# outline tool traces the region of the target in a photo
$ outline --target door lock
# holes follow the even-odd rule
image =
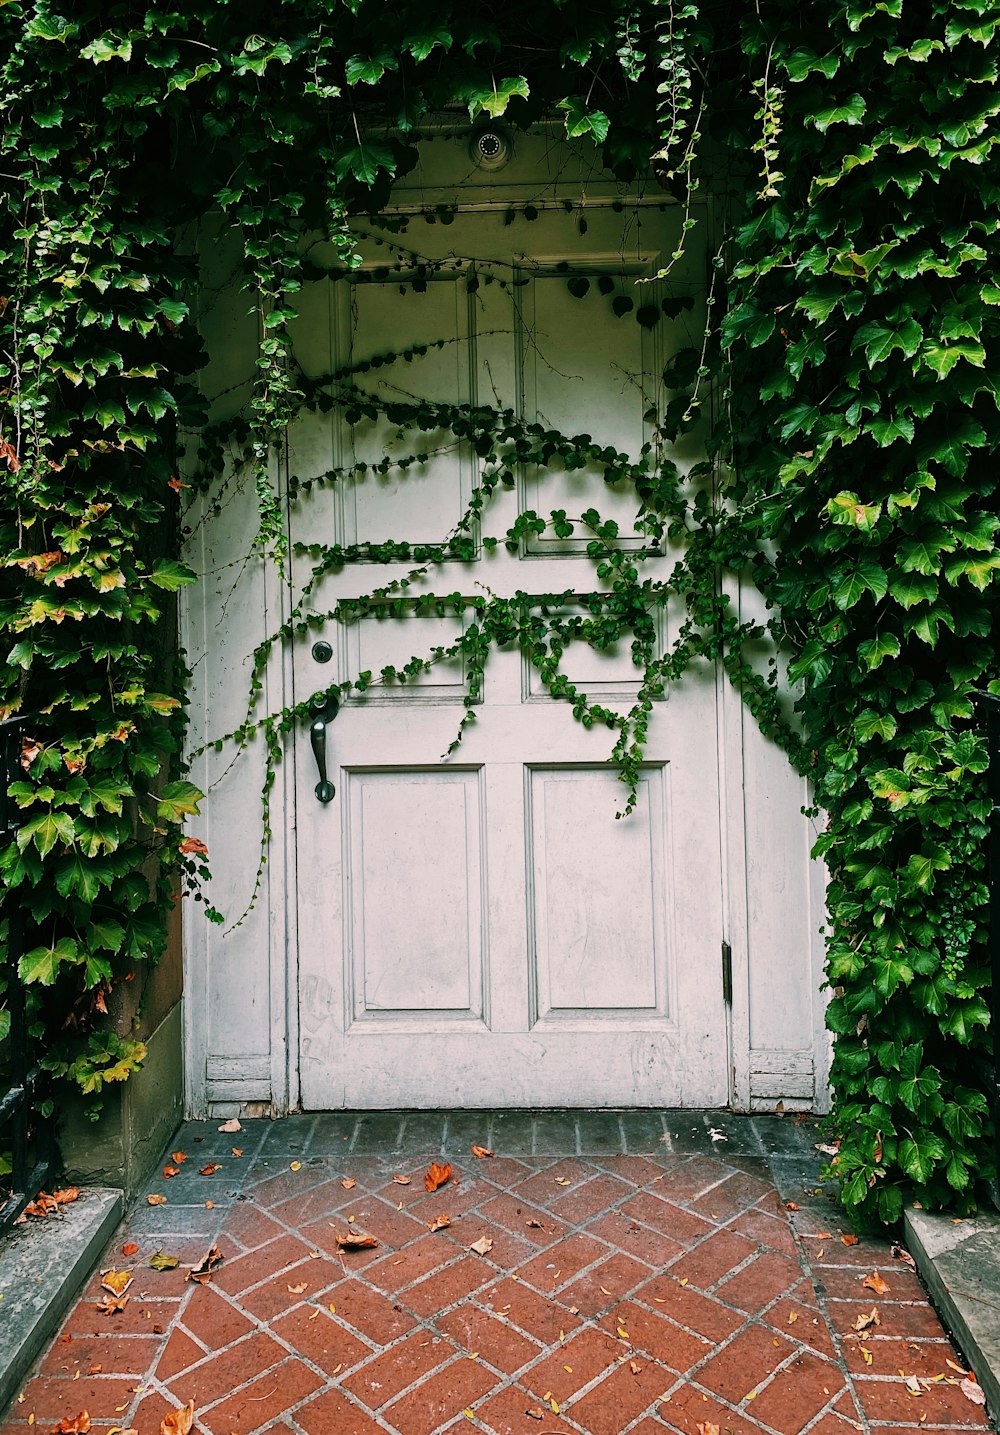
[[[310,728],[310,739],[319,774],[319,781],[315,789],[315,796],[321,804],[328,804],[335,796],[335,786],[328,778],[326,740],[327,724],[335,719],[339,710],[340,704],[336,690],[332,688],[326,692],[317,693],[311,700],[310,707],[314,716]]]

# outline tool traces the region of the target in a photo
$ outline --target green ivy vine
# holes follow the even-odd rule
[[[743,14],[714,0],[478,5],[402,0],[389,35],[375,0],[194,0],[182,7],[80,0],[67,18],[46,0],[0,4],[3,196],[0,200],[0,468],[3,472],[0,711],[26,717],[23,776],[10,790],[25,819],[0,859],[0,880],[28,917],[31,938],[18,967],[50,1068],[94,1095],[141,1064],[143,1049],[109,998],[164,946],[164,911],[180,886],[200,898],[208,854],[181,826],[203,799],[183,771],[185,672],[173,656],[173,595],[194,576],[176,557],[185,484],[212,495],[235,448],[258,494],[261,550],[283,568],[295,555],[314,575],[300,605],[257,653],[245,720],[228,739],[266,744],[269,784],[297,710],[259,714],[259,683],[269,652],[315,626],[414,602],[396,581],[323,615],[307,601],[324,574],[358,559],[393,558],[436,587],[423,601],[467,619],[456,645],[352,682],[403,681],[461,649],[469,676],[463,724],[471,721],[490,652],[515,643],[578,721],[607,726],[628,809],[652,702],[693,660],[721,660],[764,727],[810,776],[825,825],[819,847],[830,872],[828,939],[838,1172],[846,1205],[893,1222],[907,1197],[966,1207],[992,1168],[989,1114],[969,1053],[986,1050],[985,753],[971,693],[994,682],[998,305],[996,9],[983,0],[764,2]],[[399,401],[379,407],[412,442],[417,469],[429,434],[472,445],[483,475],[462,518],[442,544],[288,551],[272,456],[298,415],[335,406],[348,424],[371,418],[375,401],[357,371],[303,375],[292,347],[296,296],[315,276],[301,235],[323,233],[347,276],[359,271],[358,215],[399,243],[398,218],[384,213],[393,181],[411,170],[424,117],[458,110],[526,127],[558,114],[567,138],[595,145],[603,167],[630,184],[653,172],[693,226],[699,186],[721,196],[733,218],[712,286],[709,331],[673,360],[654,440],[638,460],[488,406]],[[454,594],[447,563],[468,556],[489,502],[522,470],[553,464],[587,466],[635,492],[642,546],[624,546],[596,499],[581,513],[523,511],[499,541],[516,548],[533,533],[584,534],[600,592],[575,606],[566,593],[513,601]],[[188,309],[196,267],[176,236],[209,213],[239,236],[240,274],[261,333],[249,401],[236,419],[211,425],[194,379],[205,353]],[[718,585],[719,570],[749,568],[773,607],[772,629],[799,692],[795,730],[781,721],[775,671],[757,679],[744,653],[757,631],[737,621]],[[641,684],[627,714],[593,703],[563,672],[568,646],[630,641]],[[735,476],[717,493],[711,461],[685,484],[659,448],[696,422],[713,380],[727,391],[712,443],[731,450]],[[657,323],[662,310],[606,275],[566,280],[582,302],[594,287],[624,322]],[[684,610],[677,643],[660,653],[651,616],[669,597]],[[669,578],[649,578],[646,560],[669,542],[683,547]],[[383,366],[419,361],[414,352],[378,355]],[[181,443],[198,453],[193,473],[178,466]],[[448,225],[455,213],[442,205],[423,218]]]

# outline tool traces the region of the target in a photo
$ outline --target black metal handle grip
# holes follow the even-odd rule
[[[310,738],[319,773],[319,781],[315,789],[315,796],[323,804],[329,803],[335,796],[335,786],[328,778],[326,756],[326,738],[327,724],[335,718],[339,710],[339,699],[335,691],[331,689],[327,692],[316,694],[311,701],[311,708],[315,716],[310,727]]]

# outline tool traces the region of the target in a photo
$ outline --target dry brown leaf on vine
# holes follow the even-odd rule
[[[193,1399],[188,1402],[186,1406],[171,1412],[162,1419],[160,1430],[160,1435],[190,1435],[194,1421],[194,1404]]]
[[[213,1270],[222,1262],[223,1257],[217,1246],[213,1244],[202,1259],[188,1274],[187,1280],[202,1284],[209,1283]]]
[[[127,1294],[117,1297],[109,1294],[101,1298],[97,1303],[99,1312],[105,1315],[112,1315],[123,1311],[131,1298]]]
[[[428,1230],[432,1232],[438,1231],[446,1228],[451,1225],[451,1218],[447,1215],[443,1213],[433,1219],[428,1225]]]
[[[962,1393],[973,1403],[981,1406],[985,1404],[986,1398],[983,1390],[971,1373],[959,1382],[959,1387]]]
[[[852,1329],[857,1332],[862,1332],[874,1326],[881,1325],[879,1313],[877,1308],[872,1308],[871,1312],[867,1314],[862,1313],[858,1315],[852,1324]]]
[[[165,1195],[158,1193],[154,1193],[147,1196],[147,1204],[151,1206],[167,1205],[167,1199]]]
[[[335,1238],[338,1249],[343,1250],[375,1249],[380,1247],[380,1241],[373,1235],[357,1231],[350,1231],[344,1234],[338,1234]]]
[[[433,1162],[425,1173],[424,1182],[427,1192],[434,1192],[452,1179],[453,1169],[449,1162],[441,1163]]]
[[[126,1269],[122,1270],[109,1269],[102,1273],[101,1288],[114,1296],[121,1297],[131,1284],[133,1279],[133,1270]]]
[[[493,1150],[481,1145],[473,1144],[471,1147],[471,1153],[479,1159],[493,1158],[496,1154]]]
[[[884,1295],[890,1292],[891,1288],[887,1282],[882,1278],[878,1270],[874,1270],[864,1277],[862,1281],[863,1286],[870,1289],[878,1295]]]
[[[84,1410],[72,1417],[66,1417],[59,1421],[55,1426],[51,1427],[51,1435],[84,1435],[91,1430],[91,1418],[88,1410]]]

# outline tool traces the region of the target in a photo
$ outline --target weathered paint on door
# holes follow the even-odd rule
[[[813,935],[817,922],[801,786],[711,670],[691,673],[655,706],[636,813],[618,821],[624,793],[607,764],[612,734],[580,725],[515,651],[492,657],[475,723],[454,755],[443,758],[462,714],[463,674],[455,663],[437,663],[416,682],[378,684],[343,705],[326,738],[336,799],[319,804],[307,729],[294,736],[273,793],[271,853],[252,912],[225,934],[188,920],[190,1108],[387,1106],[591,1104],[811,1105],[823,1056]],[[659,200],[637,202],[567,162],[548,141],[522,156],[501,201],[456,182],[447,142],[400,196],[400,209],[454,198],[468,206],[449,226],[414,221],[405,238],[365,247],[367,278],[315,283],[300,296],[296,354],[308,374],[429,339],[446,341],[415,362],[372,371],[358,382],[401,396],[498,403],[570,433],[583,431],[633,453],[651,436],[645,417],[670,351],[702,328],[705,256],[697,245],[671,275],[672,292],[692,295],[692,311],[651,328],[615,317],[595,283],[583,300],[566,287],[571,275],[653,274],[677,243],[679,213]],[[247,655],[288,613],[308,575],[300,561],[287,588],[263,564],[243,560],[253,505],[236,477],[220,514],[194,510],[191,556],[207,577],[188,607],[186,629],[195,664],[195,726],[211,736],[237,724],[246,690]],[[471,453],[428,443],[429,461],[410,470],[320,486],[289,507],[291,541],[443,540],[462,512],[479,472]],[[267,665],[264,700],[273,708],[449,642],[465,617],[411,615],[314,629]],[[204,780],[214,786],[207,822],[218,903],[238,917],[252,884],[259,761],[252,751],[236,766],[206,753]],[[546,537],[511,554],[501,545],[433,577],[436,592],[588,593],[596,581],[580,541]],[[591,472],[525,474],[491,506],[482,531],[502,538],[519,507],[598,509],[631,540],[635,503]],[[329,416],[297,420],[289,435],[287,470],[301,478],[404,449],[384,424],[345,425]],[[611,708],[627,703],[637,684],[627,642],[616,652],[570,651],[567,674]],[[210,377],[221,392],[243,376],[236,303],[222,298],[206,320],[219,336]],[[329,575],[307,600],[317,612],[387,581],[395,566],[352,563]],[[419,258],[454,257],[421,291],[377,270],[419,247]],[[723,1002],[722,940],[734,953],[732,1006]],[[509,193],[532,200],[537,219],[507,218]],[[317,664],[311,646],[321,636],[334,648],[330,663]],[[469,284],[473,267],[511,282]]]

